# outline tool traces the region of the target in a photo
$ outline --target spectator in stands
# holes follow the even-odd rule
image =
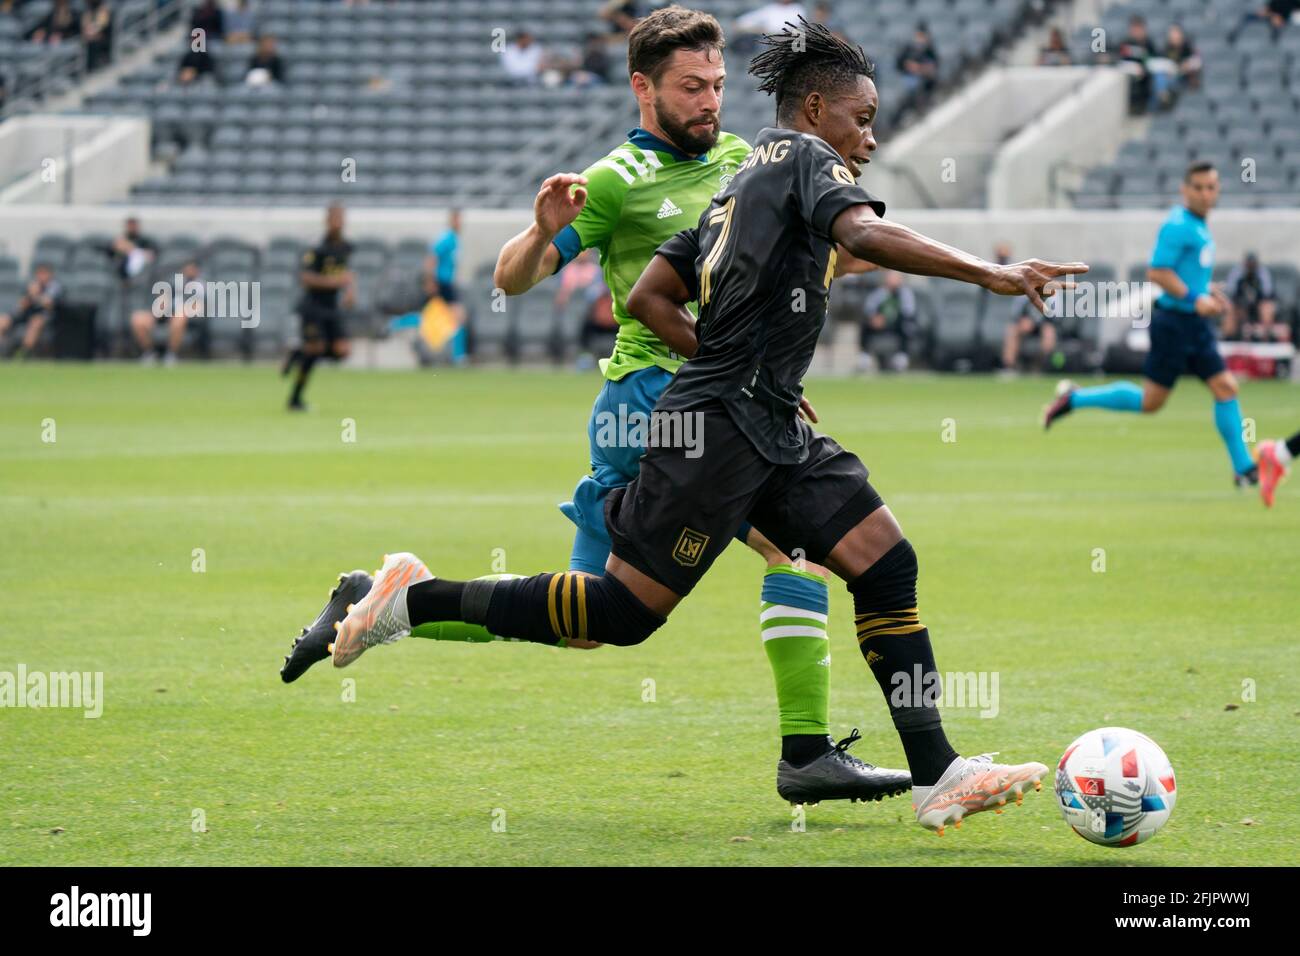
[[[72,8],[70,0],[54,0],[54,4],[49,13],[33,31],[29,38],[33,42],[55,45],[66,39],[76,37],[80,34],[80,24],[76,13]]]
[[[1199,86],[1202,61],[1190,39],[1180,25],[1175,23],[1170,25],[1167,32],[1165,46],[1161,55],[1175,67],[1175,73],[1156,75],[1158,104],[1164,108],[1170,107],[1176,94],[1184,88],[1194,89]]]
[[[157,257],[158,244],[141,232],[138,218],[132,216],[125,220],[123,233],[112,241],[108,251],[114,262],[115,271],[122,279],[132,279],[142,274]]]
[[[526,30],[520,30],[517,34],[514,42],[506,46],[502,53],[502,64],[506,74],[515,83],[532,85],[539,81],[545,53],[531,33]]]
[[[1284,29],[1300,6],[1300,0],[1269,0],[1266,4],[1246,13],[1238,25],[1229,35],[1230,42],[1235,43],[1237,36],[1246,25],[1251,22],[1261,21],[1269,24],[1273,31],[1274,38]]]
[[[610,33],[617,37],[625,37],[629,33],[641,16],[640,4],[631,0],[606,0],[598,12],[598,16],[609,24]]]
[[[130,326],[140,348],[142,364],[153,364],[157,359],[157,351],[153,341],[154,327],[167,326],[168,334],[162,361],[165,366],[175,366],[189,320],[201,320],[200,353],[206,359],[209,354],[209,342],[204,314],[205,297],[202,293],[203,285],[191,286],[191,283],[201,283],[201,272],[197,261],[191,260],[182,266],[181,301],[174,301],[172,279],[168,276],[168,289],[155,298],[150,309],[135,310],[130,317]]]
[[[12,354],[15,359],[24,357],[35,349],[44,326],[53,318],[61,293],[61,287],[55,278],[52,267],[47,264],[37,264],[34,270],[33,278],[18,301],[13,315],[0,314],[0,350],[7,348],[6,340],[11,329],[25,326],[20,345]]]
[[[917,26],[912,38],[899,52],[896,63],[906,89],[910,93],[918,92],[927,95],[932,91],[937,81],[939,61],[926,24],[920,21]]]
[[[1225,291],[1233,307],[1225,316],[1223,334],[1225,338],[1238,338],[1245,341],[1282,342],[1291,340],[1291,331],[1288,325],[1276,322],[1276,301],[1273,281],[1270,271],[1260,263],[1255,252],[1248,252],[1243,262],[1233,267],[1225,283]]]
[[[1024,343],[1029,339],[1040,338],[1036,371],[1043,371],[1049,356],[1055,351],[1059,336],[1055,324],[1038,311],[1026,297],[1022,297],[1013,303],[1012,320],[1006,327],[1003,343],[1002,358],[1003,369],[1009,373],[1018,370]]]
[[[205,42],[213,40],[220,40],[224,38],[224,20],[222,11],[215,0],[204,0],[195,8],[191,18],[190,29],[191,37],[196,30],[201,31]]]
[[[835,13],[832,4],[827,0],[818,0],[813,6],[809,21],[823,26],[836,36],[842,39],[846,39],[846,35],[841,17]]]
[[[611,350],[613,341],[617,334],[618,326],[612,311],[612,295],[604,281],[602,272],[592,250],[584,250],[561,273],[561,283],[553,301],[557,320],[562,319],[571,302],[576,301],[580,304],[582,318],[578,336],[580,352],[578,360],[578,370],[592,369],[598,360]]]
[[[258,38],[256,50],[250,61],[244,80],[247,85],[260,86],[272,82],[284,84],[286,80],[283,62],[278,52],[275,36],[265,34]]]
[[[1050,31],[1047,44],[1040,49],[1036,63],[1041,66],[1062,66],[1071,65],[1072,59],[1065,37],[1060,28],[1053,26]]]
[[[797,24],[799,16],[806,17],[805,5],[797,0],[774,0],[744,14],[737,18],[733,44],[739,53],[749,52],[756,48],[758,38],[765,34],[781,33],[786,23]]]
[[[255,15],[249,8],[248,0],[237,0],[237,5],[233,8],[228,8],[223,11],[222,22],[224,41],[228,44],[243,44],[252,42],[257,32],[257,24]]]
[[[188,86],[206,78],[220,85],[220,77],[216,70],[215,61],[204,45],[199,49],[190,48],[178,64],[175,82],[182,86]]]
[[[111,48],[112,11],[106,0],[84,0],[85,6],[81,15],[81,38],[85,45],[87,53],[87,68],[94,71],[109,61]]]
[[[456,283],[457,262],[459,255],[461,227],[461,210],[453,208],[449,213],[447,229],[430,245],[424,268],[424,283],[426,295],[430,298],[438,295],[453,310],[458,328],[463,328],[465,323],[464,310]]]
[[[860,325],[860,344],[859,367],[860,371],[874,371],[877,366],[886,366],[896,371],[905,371],[910,363],[910,353],[918,338],[919,331],[917,302],[913,290],[904,285],[902,273],[888,270],[884,277],[884,283],[872,291],[865,300],[863,319]]]
[[[1130,111],[1134,113],[1142,113],[1148,108],[1153,96],[1153,86],[1147,62],[1158,54],[1155,46],[1148,33],[1145,20],[1142,16],[1134,14],[1129,20],[1127,34],[1120,44],[1118,52],[1121,61],[1130,64],[1128,68],[1131,76],[1130,87]]]
[[[570,73],[568,80],[575,85],[584,86],[609,83],[611,65],[605,41],[599,34],[589,33],[584,38],[582,57],[577,69]]]

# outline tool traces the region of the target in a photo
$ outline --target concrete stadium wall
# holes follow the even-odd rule
[[[70,194],[71,202],[81,205],[117,201],[128,195],[131,185],[147,176],[150,163],[150,122],[144,118],[36,115],[19,117],[0,125],[0,205],[61,203]]]
[[[1007,139],[1088,81],[1095,71],[1086,67],[1011,67],[990,69],[969,86],[928,113],[917,125],[909,128],[884,145],[866,175],[881,196],[892,197],[898,206],[954,208],[981,206],[988,172]]]
[[[1127,113],[1128,77],[1116,69],[1086,69],[1081,83],[1013,137],[999,149],[987,178],[988,206],[993,209],[1021,209],[1044,208],[1052,204],[1050,171],[1059,164],[1090,165],[1112,161],[1125,137],[1125,120]]]

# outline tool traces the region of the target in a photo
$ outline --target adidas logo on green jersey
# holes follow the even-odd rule
[[[661,220],[673,216],[682,214],[683,210],[673,203],[671,199],[665,198],[657,214],[657,218]]]

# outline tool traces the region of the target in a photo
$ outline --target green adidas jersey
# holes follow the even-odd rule
[[[751,149],[748,143],[733,134],[722,132],[715,147],[703,156],[692,159],[646,131],[636,129],[625,142],[585,170],[587,201],[579,216],[553,240],[566,263],[587,247],[598,249],[605,281],[612,294],[613,314],[619,326],[613,354],[600,365],[606,379],[618,380],[635,370],[656,366],[675,373],[683,361],[625,309],[628,293],[661,244],[681,230],[694,227],[715,193],[727,184]]]

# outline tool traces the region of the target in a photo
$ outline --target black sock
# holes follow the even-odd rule
[[[300,360],[299,370],[290,399],[290,404],[299,404],[302,400],[302,394],[311,371],[316,361],[316,356],[304,355]]]
[[[407,593],[407,606],[410,622],[413,627],[424,623],[461,620],[463,598],[467,583],[435,578],[430,580],[417,583],[410,586]]]
[[[1298,432],[1286,440],[1285,444],[1293,458],[1300,458],[1300,432]]]
[[[562,645],[573,639],[628,646],[640,643],[665,621],[651,611],[616,578],[587,576],[573,571],[506,580],[478,579],[466,583],[437,579],[412,585],[408,591],[407,607],[412,627],[432,621],[460,621],[483,625],[494,635],[550,645]]]
[[[797,768],[802,767],[822,756],[834,747],[826,735],[816,734],[790,734],[782,737],[782,760]]]
[[[919,621],[916,592],[917,564],[915,552],[904,538],[848,586],[855,599],[855,619],[860,648],[887,701],[907,757],[914,786],[932,786],[957,755],[944,734],[937,704],[943,694],[927,629]]]

